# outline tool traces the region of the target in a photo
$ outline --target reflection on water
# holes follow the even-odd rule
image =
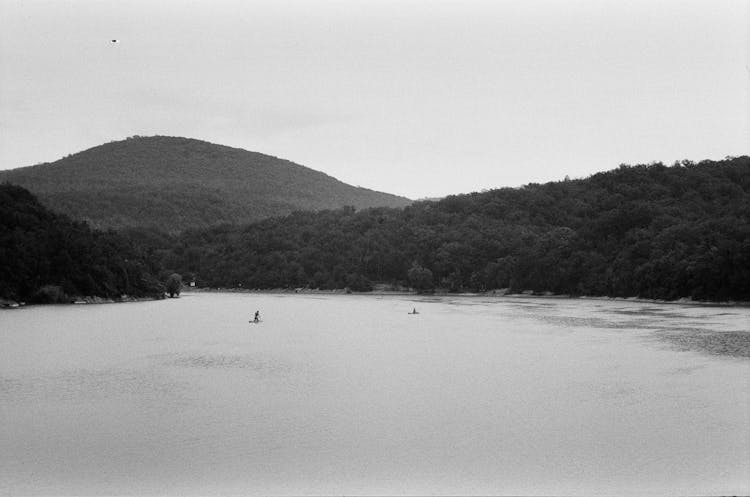
[[[620,495],[707,494],[747,494],[750,490],[749,309],[611,301],[525,298],[388,297],[228,294],[187,294],[178,300],[113,305],[30,308],[0,314],[0,495],[71,495],[508,494],[616,494]],[[262,325],[246,324],[257,308],[264,314]],[[419,316],[406,314],[416,306]]]

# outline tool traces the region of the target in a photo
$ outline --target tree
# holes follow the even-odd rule
[[[175,296],[179,296],[182,286],[182,276],[176,273],[172,273],[168,278],[166,284],[166,289],[169,294],[170,298],[174,298]]]
[[[104,232],[92,229],[86,224],[48,210],[28,190],[9,184],[0,184],[0,299],[35,302],[61,302],[84,296],[95,296],[118,299],[125,294],[133,296],[163,298],[164,291],[153,275],[157,270],[147,251],[125,236],[111,231]]]
[[[417,263],[415,261],[407,274],[408,280],[411,286],[419,291],[431,290],[434,286],[433,273],[428,269],[423,267]]]
[[[422,292],[441,286],[450,291],[507,289],[511,292],[530,291],[577,295],[639,296],[668,299],[686,297],[714,300],[750,300],[750,156],[723,161],[665,167],[659,164],[624,167],[581,179],[452,196],[440,201],[421,201],[401,210],[384,208],[354,211],[350,209],[297,213],[240,227],[229,226],[186,232],[178,236],[140,237],[147,245],[144,254],[157,258],[158,264],[145,263],[143,271],[169,268],[160,278],[163,282],[171,272],[198,272],[207,286],[235,286],[238,282],[258,288],[308,287],[365,291],[374,283],[401,286],[407,284]],[[0,283],[5,273],[26,293],[46,283],[61,285],[66,294],[71,283],[79,288],[92,286],[89,281],[77,280],[78,256],[89,253],[76,247],[66,247],[72,266],[62,251],[43,252],[32,236],[19,233],[10,225],[5,246],[0,231]],[[118,264],[104,264],[92,279],[112,296],[137,280],[132,268],[123,274]],[[3,247],[20,247],[23,260],[10,260]],[[0,221],[11,221],[16,217],[4,214],[0,200]],[[68,268],[66,274],[57,275],[58,268]]]

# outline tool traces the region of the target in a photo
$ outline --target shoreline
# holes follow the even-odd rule
[[[95,296],[81,296],[75,297],[64,302],[44,303],[16,301],[5,299],[0,299],[0,310],[5,310],[31,307],[39,305],[83,305],[106,304],[112,304],[138,302],[153,301],[163,300],[167,297],[139,297],[124,295],[117,299]]]
[[[674,300],[650,299],[635,297],[582,296],[574,296],[548,293],[536,294],[530,292],[512,293],[502,290],[475,293],[469,292],[452,293],[445,291],[429,293],[421,293],[410,290],[396,290],[376,289],[368,292],[348,291],[344,289],[323,290],[317,289],[255,289],[233,288],[185,287],[181,293],[240,293],[278,295],[332,295],[383,296],[442,297],[478,298],[519,298],[567,299],[576,300],[598,300],[603,301],[682,305],[717,307],[750,307],[750,301],[702,301],[685,298]]]
[[[365,292],[342,289],[325,290],[304,288],[290,289],[257,289],[235,288],[186,287],[181,290],[181,294],[200,293],[233,293],[279,295],[328,295],[332,296],[343,295],[366,296],[437,297],[465,298],[504,299],[554,299],[586,300],[616,302],[627,302],[649,304],[683,305],[707,307],[750,307],[750,302],[742,301],[700,301],[687,298],[682,298],[675,300],[649,299],[637,297],[579,296],[553,294],[548,292],[536,294],[528,291],[520,293],[510,293],[505,289],[483,292],[461,292],[453,293],[445,291],[437,291],[430,293],[420,293],[413,290],[403,289],[391,290],[380,288]],[[9,310],[38,305],[77,305],[110,304],[167,300],[168,296],[156,297],[135,297],[125,295],[117,299],[94,296],[76,297],[66,302],[50,303],[27,303],[4,299],[0,299],[0,310]]]

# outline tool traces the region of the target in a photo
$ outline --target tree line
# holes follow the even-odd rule
[[[300,212],[247,225],[187,231],[175,237],[148,230],[130,230],[127,235],[147,247],[160,266],[194,277],[199,285],[212,287],[349,289],[368,292],[376,282],[428,291],[438,288],[451,292],[501,289],[562,294],[653,298],[657,299],[750,300],[750,157],[695,163],[684,161],[668,167],[660,163],[626,166],[586,178],[451,196],[438,201],[417,202],[405,208],[340,209],[317,212]]]
[[[421,291],[479,292],[503,289],[516,293],[523,292],[664,299],[731,300],[750,301],[750,156],[696,163],[627,165],[585,178],[450,196],[438,201],[421,201],[404,208],[339,209],[316,212],[298,212],[242,226],[231,225],[186,231],[175,235],[148,228],[133,228],[118,232],[93,230],[85,224],[47,210],[26,189],[0,184],[0,298],[40,302],[64,300],[70,295],[97,295],[106,297],[163,295],[167,280],[174,294],[176,272],[204,287],[348,289],[367,292],[377,285],[414,288]]]
[[[63,215],[54,213],[40,204],[36,197],[23,188],[8,184],[0,184],[0,299],[21,302],[53,303],[66,302],[81,296],[95,296],[119,300],[124,295],[132,297],[161,297],[164,292],[156,259],[148,255],[147,251],[126,237],[112,231],[91,230],[86,223],[74,221]]]

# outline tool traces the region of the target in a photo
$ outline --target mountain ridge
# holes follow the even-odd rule
[[[357,208],[378,207],[402,207],[411,203],[410,199],[347,184],[326,174],[278,157],[190,138],[157,135],[149,137],[137,136],[96,146],[67,156],[54,162],[0,171],[0,182],[10,182],[28,189],[49,207],[77,219],[85,220],[96,228],[152,227],[171,232],[228,224],[241,224],[290,213],[297,210],[320,210],[350,206]]]

